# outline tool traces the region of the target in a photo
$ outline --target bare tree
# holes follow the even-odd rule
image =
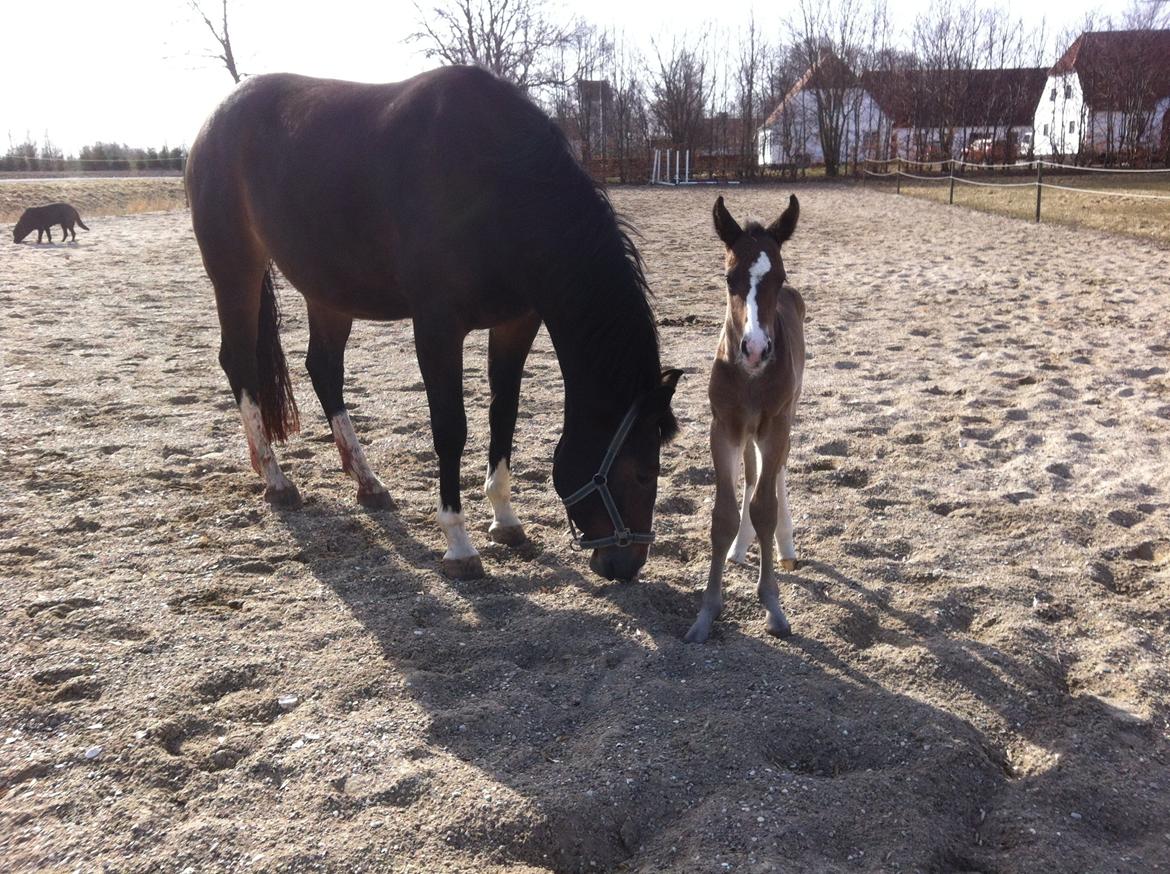
[[[741,32],[736,77],[738,110],[740,115],[740,124],[738,148],[739,169],[742,176],[755,176],[758,152],[755,146],[756,133],[763,120],[761,95],[763,70],[767,48],[762,40],[752,12],[745,30]]]
[[[613,87],[613,104],[609,127],[612,134],[613,156],[617,161],[619,178],[623,183],[631,180],[638,164],[638,156],[646,157],[648,150],[650,125],[645,88],[639,74],[645,66],[644,61],[635,53],[631,51],[623,38],[615,37],[607,75]]]
[[[428,58],[436,58],[445,64],[467,64],[481,67],[529,92],[547,86],[564,85],[564,76],[557,68],[558,52],[569,47],[579,25],[575,23],[557,23],[549,16],[547,0],[449,0],[426,11],[416,3],[415,8],[419,30],[410,36],[409,40],[423,43],[423,53]]]
[[[672,42],[670,53],[665,56],[655,45],[657,68],[652,74],[650,111],[660,130],[675,146],[685,147],[697,144],[701,139],[703,118],[713,89],[702,42],[695,46],[685,45],[686,35]]]
[[[235,83],[239,83],[244,75],[238,69],[229,31],[228,18],[228,0],[221,0],[221,7],[218,25],[212,21],[199,0],[188,0],[188,4],[192,11],[201,19],[219,47],[220,53],[209,55],[223,64]]]

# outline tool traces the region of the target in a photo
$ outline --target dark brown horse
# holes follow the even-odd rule
[[[554,457],[553,484],[566,503],[579,546],[594,549],[590,567],[607,578],[631,579],[648,556],[661,443],[677,430],[669,404],[680,372],[660,370],[657,333],[639,258],[605,195],[579,166],[555,125],[516,89],[476,68],[447,67],[396,84],[368,85],[281,74],[249,78],[209,118],[190,151],[186,177],[195,234],[215,291],[222,336],[220,359],[239,406],[256,470],[265,478],[267,500],[280,506],[300,503],[296,488],[282,472],[270,445],[297,428],[297,413],[280,344],[272,262],[307,300],[310,334],[306,366],[341,456],[341,465],[357,482],[360,504],[387,507],[390,496],[367,462],[343,402],[343,354],[353,319],[411,320],[439,466],[439,525],[446,538],[445,571],[462,576],[482,574],[480,559],[466,532],[460,492],[460,462],[466,437],[463,385],[463,339],[473,329],[489,329],[490,441],[485,489],[494,509],[491,538],[513,545],[525,536],[508,500],[512,445],[523,364],[540,324],[546,324],[559,360],[565,388],[563,432]]]
[[[709,395],[712,411],[710,445],[716,478],[716,493],[711,519],[712,558],[700,613],[685,638],[691,642],[705,642],[722,606],[722,578],[725,561],[744,563],[753,538],[758,538],[760,557],[758,596],[767,613],[766,630],[776,636],[788,636],[791,628],[780,605],[774,566],[776,540],[782,565],[790,571],[796,567],[793,527],[786,494],[786,469],[793,418],[801,390],[805,356],[803,325],[806,307],[799,293],[787,285],[780,246],[793,235],[799,215],[799,201],[793,195],[785,212],[767,228],[750,222],[744,230],[728,213],[720,196],[714,207],[714,228],[726,247],[725,261],[728,295],[725,322],[710,378]],[[736,512],[736,486],[741,458],[745,469],[742,512]]]

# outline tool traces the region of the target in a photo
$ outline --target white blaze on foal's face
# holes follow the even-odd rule
[[[772,347],[772,340],[761,318],[761,309],[767,314],[767,308],[762,306],[760,287],[764,279],[772,268],[772,263],[766,252],[761,251],[751,265],[748,272],[749,287],[745,302],[743,333],[739,351],[741,365],[750,372],[755,372],[761,369],[769,357]]]

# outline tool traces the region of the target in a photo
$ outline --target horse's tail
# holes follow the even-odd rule
[[[82,220],[78,213],[76,220],[78,226],[87,231],[90,230],[86,224]]]
[[[263,274],[256,350],[258,379],[258,401],[266,436],[271,441],[282,441],[299,429],[299,415],[285,358],[279,337],[280,313],[270,264]]]

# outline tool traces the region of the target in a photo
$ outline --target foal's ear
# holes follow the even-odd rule
[[[790,195],[789,205],[782,215],[774,222],[767,227],[767,233],[775,239],[778,244],[784,244],[794,233],[799,216],[799,203],[795,195]]]
[[[648,411],[657,418],[661,444],[669,443],[678,433],[679,427],[670,405],[678,382],[683,373],[682,369],[664,369],[661,374],[659,386],[652,391]]]
[[[729,250],[743,233],[741,227],[730,214],[724,204],[723,197],[719,196],[715,203],[713,211],[714,226],[718,236]]]

